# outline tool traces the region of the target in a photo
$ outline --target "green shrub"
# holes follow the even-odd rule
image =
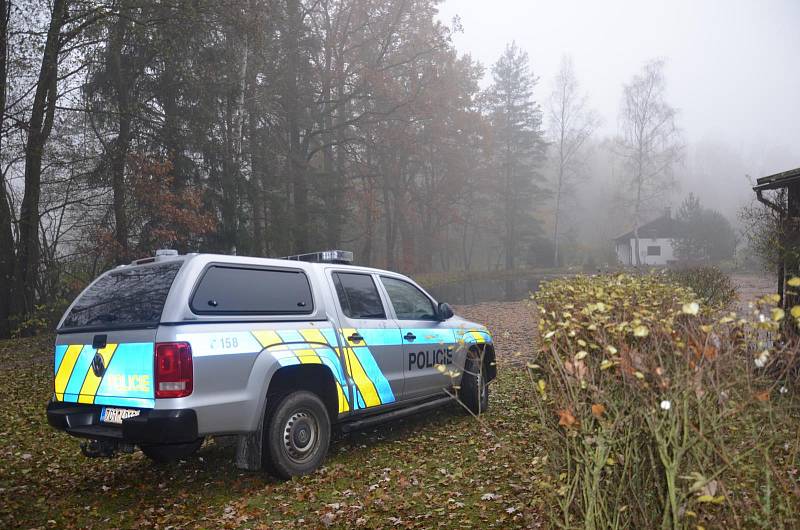
[[[715,266],[698,266],[696,267],[685,267],[670,270],[667,274],[669,280],[689,288],[696,294],[703,303],[720,308],[728,307],[736,300],[737,294],[735,286],[730,276]]]
[[[750,323],[733,314],[718,314],[698,299],[692,290],[669,280],[662,274],[632,276],[622,274],[556,280],[543,285],[536,297],[540,312],[541,350],[538,362],[528,364],[541,423],[554,500],[560,508],[551,522],[565,528],[688,528],[711,523],[721,527],[740,524],[732,505],[747,501],[754,513],[775,513],[769,500],[759,506],[751,491],[733,499],[736,484],[754,482],[741,461],[756,456],[769,445],[763,441],[763,422],[776,421],[773,412],[762,410],[776,382],[767,378],[765,369],[780,353],[765,348],[778,331],[783,313],[769,309],[770,297],[757,309],[767,316]],[[791,503],[785,513],[796,511],[796,501],[788,490],[784,498]],[[764,466],[756,467],[763,478]]]

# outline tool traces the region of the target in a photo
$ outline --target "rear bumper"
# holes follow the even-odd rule
[[[140,445],[180,443],[192,442],[198,438],[197,416],[193,409],[168,410],[142,409],[139,416],[122,420],[122,425],[105,424],[100,422],[101,406],[51,401],[47,407],[48,423],[53,427],[74,436],[83,438],[113,440],[120,442]]]

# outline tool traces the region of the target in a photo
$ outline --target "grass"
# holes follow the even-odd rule
[[[551,403],[544,409],[537,382],[514,354],[533,351],[532,338],[516,342],[524,329],[536,329],[537,308],[520,303],[487,305],[485,319],[494,333],[501,356],[498,381],[492,386],[491,408],[480,424],[456,406],[368,431],[335,436],[326,465],[313,475],[282,483],[260,473],[243,472],[234,467],[234,447],[216,440],[208,441],[195,457],[171,466],[155,466],[139,452],[110,459],[85,459],[78,450],[79,441],[47,426],[44,412],[52,384],[52,337],[0,341],[0,461],[0,528],[321,528],[528,528],[560,524],[570,528],[585,528],[585,520],[570,516],[568,473],[552,456],[569,436],[578,436],[578,429],[564,429]],[[681,525],[687,528],[800,528],[800,388],[794,376],[774,379],[743,369],[726,393],[724,422],[708,431],[716,451],[708,455],[707,470],[699,465],[683,470],[677,479],[680,489],[690,486],[689,471],[702,471],[719,484],[714,496],[725,496],[722,504],[700,503],[694,492],[679,510]],[[630,510],[648,496],[643,492],[613,506],[615,510]],[[619,470],[627,461],[636,474],[642,471],[634,460],[613,455]],[[604,466],[600,478],[614,476]],[[546,395],[553,394],[552,381],[548,381]],[[560,343],[560,354],[571,347]]]
[[[526,527],[536,523],[540,509],[538,449],[534,416],[524,370],[503,368],[493,390],[491,411],[484,417],[487,430],[456,406],[411,420],[392,423],[370,431],[335,436],[325,468],[310,476],[281,483],[264,474],[239,471],[233,464],[235,447],[210,440],[192,459],[170,466],[155,466],[139,452],[108,459],[87,459],[79,453],[79,441],[47,426],[44,410],[52,388],[52,337],[0,341],[0,390],[4,398],[0,404],[0,528],[99,528],[122,527],[157,528],[199,527],[216,528],[394,527],[409,528],[493,528]]]

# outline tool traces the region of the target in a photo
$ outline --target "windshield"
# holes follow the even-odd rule
[[[162,310],[173,281],[183,262],[178,260],[166,263],[115,270],[102,276],[81,295],[67,315],[60,329],[87,328],[153,326],[160,321]]]

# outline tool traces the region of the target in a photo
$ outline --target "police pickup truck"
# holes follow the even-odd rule
[[[448,303],[438,303],[411,279],[393,272],[353,266],[351,252],[329,251],[280,259],[201,254],[181,255],[169,250],[104,273],[88,286],[70,306],[58,326],[54,357],[54,392],[46,411],[51,426],[87,440],[81,447],[86,456],[106,456],[138,446],[146,456],[158,462],[185,458],[198,449],[206,436],[238,435],[237,465],[246,469],[266,469],[280,478],[312,473],[324,460],[334,425],[344,431],[438,407],[455,399],[476,415],[488,407],[488,384],[496,375],[492,339],[484,326],[456,317]]]

